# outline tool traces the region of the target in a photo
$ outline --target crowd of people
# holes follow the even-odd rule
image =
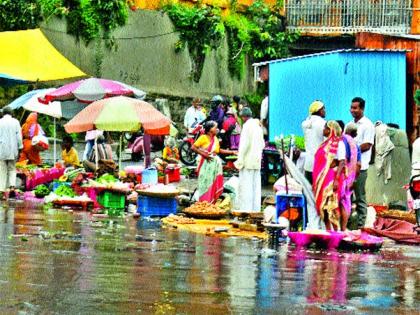
[[[309,115],[302,123],[306,151],[303,166],[304,177],[312,184],[317,212],[326,225],[327,229],[346,230],[352,207],[353,197],[358,220],[358,227],[363,227],[366,219],[367,207],[365,185],[375,137],[375,125],[364,115],[365,100],[359,96],[351,100],[350,109],[353,119],[345,125],[342,121],[325,120],[326,114],[326,106],[321,100],[314,101],[309,108]],[[202,107],[201,99],[195,98],[185,114],[184,125],[187,130],[194,129],[198,124],[202,125],[204,131],[195,142],[191,149],[199,155],[197,170],[199,200],[214,203],[222,193],[224,184],[222,162],[218,155],[236,155],[235,166],[239,172],[238,201],[238,208],[243,211],[261,211],[261,162],[268,125],[268,96],[263,100],[259,119],[254,118],[252,111],[238,96],[234,96],[232,102],[218,95],[211,99],[209,112]],[[16,161],[37,165],[42,164],[40,150],[34,143],[34,137],[46,136],[35,113],[30,113],[21,127],[10,109],[6,107],[1,114],[0,125],[0,193],[14,188],[16,180]],[[94,130],[86,134],[86,146],[81,162],[70,135],[64,136],[62,146],[62,162],[65,167],[83,167],[88,171],[96,172],[99,162],[112,161],[112,150],[106,142],[102,131]],[[174,139],[168,137],[163,152],[163,160],[170,163],[179,161],[179,154]],[[413,163],[420,162],[419,153],[420,143],[418,139],[413,145]]]
[[[220,96],[214,96],[211,101],[211,110],[207,117],[201,110],[201,100],[194,99],[191,107],[187,110],[184,121],[184,126],[190,130],[198,124],[203,124],[204,132],[195,142],[191,149],[199,155],[197,170],[198,176],[198,189],[199,201],[206,201],[212,204],[219,198],[223,191],[224,184],[222,162],[217,154],[232,155],[238,156],[234,166],[239,170],[239,183],[238,192],[239,208],[243,211],[259,211],[261,207],[261,178],[260,174],[262,153],[265,146],[262,125],[259,119],[254,119],[252,111],[238,96],[234,96],[232,104]],[[219,136],[222,140],[223,146],[219,140]]]

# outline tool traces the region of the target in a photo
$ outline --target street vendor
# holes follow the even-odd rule
[[[205,134],[201,135],[193,145],[192,150],[199,154],[199,161],[197,169],[198,177],[198,187],[199,201],[206,201],[210,203],[215,203],[222,193],[223,191],[223,171],[221,159],[216,155],[220,153],[230,155],[238,153],[235,151],[221,149],[217,136],[218,132],[218,124],[214,121],[209,121],[204,124]]]
[[[179,159],[180,159],[178,148],[176,148],[176,142],[174,138],[172,137],[167,137],[165,141],[165,147],[163,150],[162,155],[162,159],[167,162],[170,163],[179,163]]]
[[[23,149],[20,155],[19,162],[28,161],[28,164],[40,165],[42,162],[40,155],[40,151],[36,147],[32,145],[32,140],[35,136],[44,135],[45,134],[42,128],[38,123],[38,116],[36,112],[30,113],[22,127]]]
[[[80,167],[80,163],[77,151],[76,150],[73,146],[73,140],[71,136],[67,135],[63,137],[62,150],[62,159],[64,163],[65,167],[73,167],[77,168]]]
[[[105,144],[105,139],[103,135],[99,135],[97,139],[97,148],[93,148],[93,149],[90,156],[89,156],[88,160],[83,161],[83,165],[86,171],[89,172],[93,172],[97,171],[96,164],[96,152],[98,155],[98,162],[105,161],[113,162],[113,164],[115,164],[112,159],[112,149],[110,145],[106,143]]]

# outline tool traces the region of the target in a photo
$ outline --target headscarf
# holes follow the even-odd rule
[[[340,126],[336,121],[332,120],[329,120],[326,125],[330,129],[330,133],[329,138],[333,137],[335,141],[335,138],[340,138],[342,134],[342,130]]]
[[[312,102],[309,108],[309,114],[312,115],[320,110],[325,106],[324,103],[318,100],[317,100],[313,102]]]
[[[22,127],[22,134],[24,138],[32,139],[34,136],[38,135],[40,130],[39,125],[37,121],[37,113],[33,112],[28,115],[28,116],[25,122]]]

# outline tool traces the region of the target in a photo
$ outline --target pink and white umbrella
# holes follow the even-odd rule
[[[82,80],[67,84],[48,93],[42,98],[39,100],[44,103],[48,103],[57,100],[65,100],[76,99],[84,103],[89,103],[106,98],[114,96],[119,96],[123,95],[128,96],[133,96],[142,100],[145,97],[146,93],[140,90],[117,81],[95,78],[91,78]]]

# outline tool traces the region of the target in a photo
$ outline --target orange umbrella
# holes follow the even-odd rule
[[[150,104],[140,100],[122,96],[117,96],[96,101],[87,106],[65,125],[66,132],[71,133],[75,133],[84,132],[95,129],[103,130],[107,131],[130,132],[138,131],[142,126],[146,134],[155,135],[168,135],[170,131],[170,120]]]

